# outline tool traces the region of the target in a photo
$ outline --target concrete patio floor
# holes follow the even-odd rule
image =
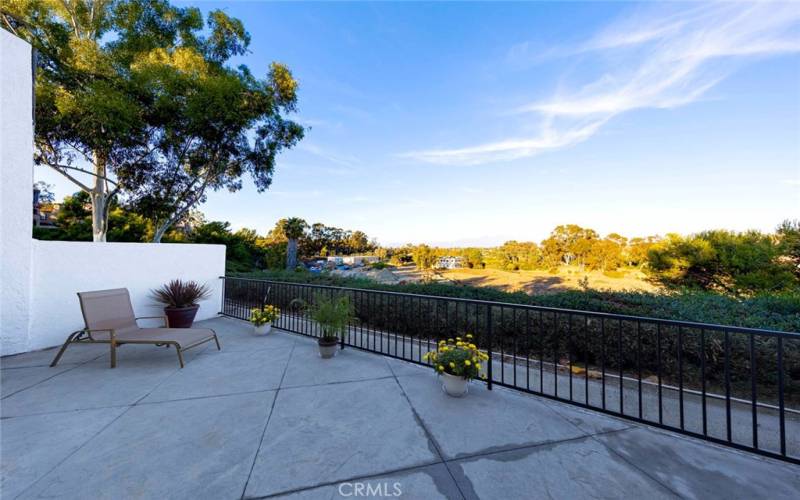
[[[71,346],[58,368],[48,368],[54,349],[9,357],[0,360],[2,498],[200,498],[227,499],[278,496],[313,499],[320,498],[398,496],[402,498],[574,498],[578,497],[797,498],[800,493],[800,467],[752,455],[502,388],[488,391],[483,384],[473,383],[466,398],[445,397],[432,370],[355,349],[346,349],[329,361],[318,358],[314,339],[277,331],[265,337],[254,336],[248,323],[219,317],[201,323],[218,331],[222,352],[210,345],[186,352],[187,366],[180,371],[174,349],[127,345],[119,350],[117,369],[109,370],[107,349],[102,346]]]

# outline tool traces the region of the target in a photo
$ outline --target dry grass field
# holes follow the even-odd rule
[[[529,271],[509,271],[490,269],[461,269],[442,271],[441,275],[445,278],[459,284],[494,287],[506,291],[524,291],[530,294],[537,294],[582,288],[580,282],[585,276],[588,280],[588,287],[592,289],[617,291],[626,290],[657,291],[658,287],[647,280],[645,275],[637,270],[621,270],[614,273],[613,277],[605,275],[602,271],[582,271],[578,268],[561,267],[557,274],[539,270]]]
[[[436,271],[432,279],[452,282],[456,284],[491,287],[510,292],[524,291],[530,294],[542,294],[574,289],[582,289],[580,282],[585,276],[588,280],[588,285],[590,289],[615,291],[626,290],[657,291],[659,287],[648,280],[642,272],[635,269],[620,270],[607,275],[600,271],[582,271],[577,267],[562,266],[556,275],[543,270],[527,271],[508,271],[492,269],[461,269]],[[396,268],[394,272],[401,281],[419,281],[424,275],[412,266]]]

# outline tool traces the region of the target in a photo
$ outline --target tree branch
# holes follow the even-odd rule
[[[2,18],[7,29],[12,33],[17,36],[20,36],[16,29],[13,27],[8,18],[7,14],[3,13],[2,14]]]
[[[104,205],[104,209],[103,216],[104,220],[107,220],[110,209],[111,203],[112,198],[119,192],[120,188],[118,187],[107,193],[106,202]]]
[[[47,163],[47,165],[55,170],[80,187],[84,191],[88,193],[92,193],[92,189],[87,186],[60,168],[62,165],[55,165]]]
[[[112,183],[115,187],[120,185],[116,182],[106,177],[77,167],[73,167],[68,165],[55,164],[47,164],[50,166],[57,169],[66,169],[75,170],[83,173],[89,175],[96,177],[107,182]]]

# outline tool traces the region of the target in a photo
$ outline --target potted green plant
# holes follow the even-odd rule
[[[251,310],[250,321],[254,326],[254,332],[259,335],[264,335],[270,332],[272,323],[277,320],[280,314],[280,309],[273,305],[267,305],[262,308],[255,308]]]
[[[454,397],[460,397],[466,394],[469,380],[481,376],[481,363],[488,360],[488,355],[478,349],[472,341],[473,335],[467,334],[464,341],[460,336],[454,339],[440,340],[437,351],[432,351],[425,354],[424,359],[431,363],[434,369],[442,378],[442,386],[445,393]]]
[[[319,351],[321,357],[326,359],[334,356],[339,339],[346,334],[348,326],[354,319],[354,308],[348,296],[344,295],[337,295],[317,294],[311,307],[310,312],[311,318],[318,323],[322,330],[322,336],[318,339]]]
[[[167,318],[167,326],[171,328],[190,328],[199,308],[199,302],[212,296],[209,286],[201,285],[194,281],[184,281],[176,279],[151,292],[153,298],[158,302],[164,305],[164,311]]]

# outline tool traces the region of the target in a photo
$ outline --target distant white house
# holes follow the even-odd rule
[[[439,269],[455,269],[460,268],[464,266],[464,261],[463,257],[455,256],[444,256],[438,258],[435,267]]]

